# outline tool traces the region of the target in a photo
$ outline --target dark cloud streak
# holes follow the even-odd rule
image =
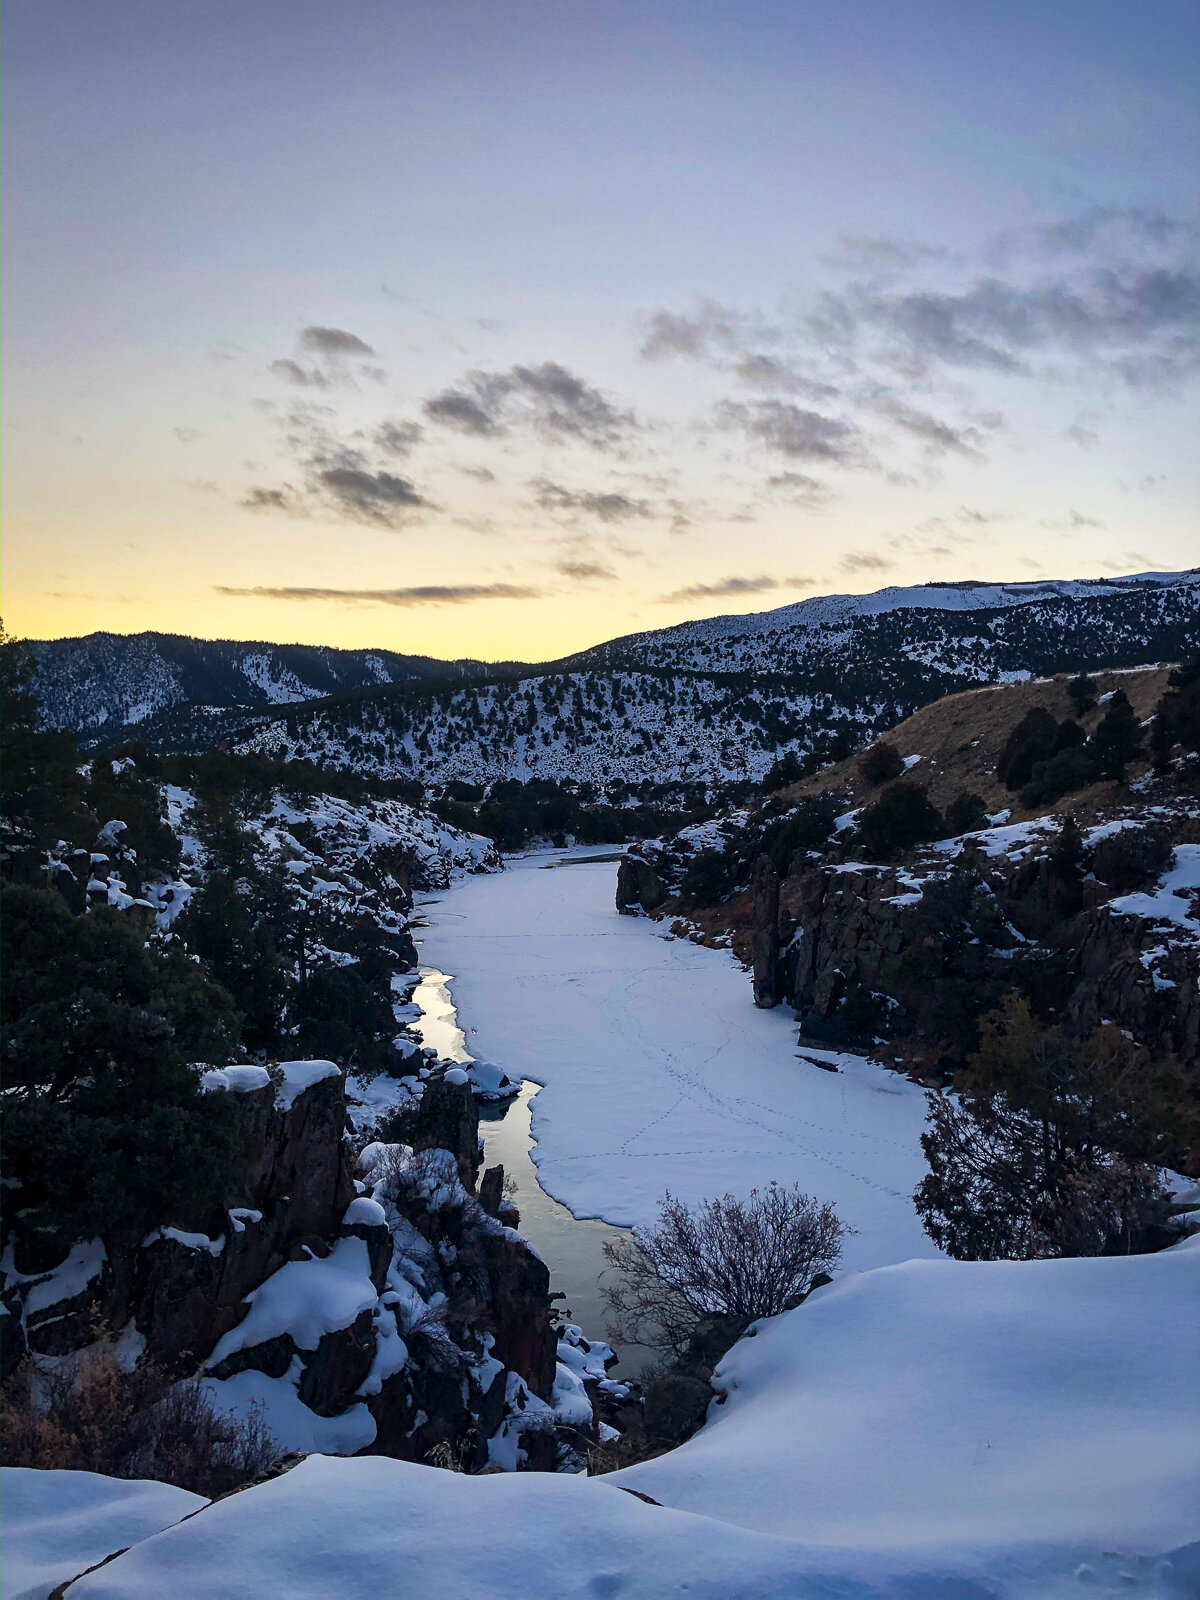
[[[327,601],[349,604],[380,604],[405,608],[426,605],[460,605],[495,599],[534,599],[543,597],[544,591],[530,586],[496,583],[484,585],[432,585],[386,589],[349,589],[308,586],[255,586],[251,587],[215,586],[216,592],[229,597],[258,598],[300,602]]]

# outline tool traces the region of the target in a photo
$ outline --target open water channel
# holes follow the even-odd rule
[[[603,1253],[603,1243],[620,1238],[628,1232],[596,1219],[578,1219],[541,1187],[532,1157],[531,1104],[541,1085],[524,1078],[518,1096],[505,1102],[479,1104],[484,1166],[502,1165],[516,1192],[511,1195],[520,1212],[519,1229],[551,1270],[551,1290],[565,1296],[559,1305],[568,1320],[577,1323],[588,1338],[605,1339],[606,1308],[601,1293],[601,1281],[608,1269]],[[443,1058],[465,1063],[472,1060],[452,996],[453,975],[423,963],[419,968],[421,980],[411,998],[422,1014],[411,1026]],[[609,1341],[619,1359],[610,1375],[624,1380],[636,1379],[654,1357],[644,1346]],[[517,1077],[505,1062],[499,1063],[512,1077]]]

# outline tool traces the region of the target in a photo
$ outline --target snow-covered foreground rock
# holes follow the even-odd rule
[[[83,1471],[43,1471],[9,1467],[0,1471],[0,1595],[3,1600],[44,1600],[54,1588],[119,1550],[145,1539],[207,1504],[201,1496],[159,1482],[119,1480]]]
[[[755,1010],[747,977],[728,954],[667,937],[659,924],[616,914],[614,863],[581,864],[558,852],[509,861],[502,875],[469,879],[426,904],[423,956],[453,975],[452,990],[470,1051],[498,1063],[513,1078],[527,1077],[546,1085],[533,1102],[534,1157],[542,1186],[576,1215],[626,1225],[650,1222],[666,1188],[689,1201],[781,1180],[828,1200],[859,1233],[846,1241],[845,1265],[861,1269],[937,1253],[921,1229],[910,1196],[926,1168],[918,1140],[925,1113],[925,1094],[904,1078],[851,1056],[826,1055],[840,1070],[829,1072],[798,1055],[790,1012]]]
[[[1022,1262],[915,1261],[843,1279],[815,1292],[803,1307],[758,1326],[718,1367],[715,1381],[726,1397],[711,1406],[705,1428],[677,1450],[613,1476],[677,1509],[724,1517],[742,1526],[837,1547],[884,1550],[941,1545],[959,1562],[998,1576],[1006,1560],[1033,1573],[1043,1561],[1062,1576],[1082,1561],[1101,1571],[1104,1551],[1118,1552],[1124,1569],[1145,1580],[1137,1557],[1158,1557],[1200,1536],[1200,1236],[1155,1256]]]
[[[1194,1240],[1154,1257],[1024,1263],[912,1262],[843,1279],[740,1343],[718,1370],[728,1398],[684,1447],[605,1479],[533,1474],[473,1478],[390,1459],[311,1457],[287,1475],[215,1503],[70,1585],[70,1600],[603,1600],[758,1600],[1070,1600],[1134,1594],[1152,1600],[1190,1600],[1200,1579],[1195,1487],[1200,1479],[1200,1378],[1193,1327],[1200,1282],[1200,1243]],[[48,1474],[43,1504],[54,1504],[64,1474]],[[8,1506],[20,1550],[24,1532]]]

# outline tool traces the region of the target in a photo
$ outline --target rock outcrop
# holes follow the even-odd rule
[[[666,900],[668,892],[650,860],[634,847],[625,852],[618,867],[616,901],[617,911],[628,914],[654,911]]]
[[[558,1447],[553,1407],[557,1341],[546,1265],[504,1221],[503,1172],[493,1168],[486,1210],[474,1194],[478,1165],[478,1113],[469,1085],[433,1078],[418,1107],[413,1146],[370,1146],[365,1176],[380,1198],[359,1194],[346,1137],[346,1078],[331,1063],[299,1063],[272,1070],[235,1066],[206,1074],[207,1090],[227,1096],[241,1158],[236,1186],[221,1213],[177,1219],[140,1240],[90,1241],[75,1247],[65,1261],[38,1262],[34,1247],[5,1256],[5,1360],[10,1366],[28,1351],[57,1356],[89,1345],[100,1326],[135,1332],[149,1356],[182,1373],[204,1367],[217,1384],[249,1370],[295,1386],[297,1399],[318,1418],[351,1417],[362,1447],[411,1460],[444,1459],[464,1464],[550,1467]]]

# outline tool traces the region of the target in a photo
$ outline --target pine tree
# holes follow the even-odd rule
[[[1124,782],[1126,766],[1142,751],[1143,742],[1140,727],[1131,705],[1123,691],[1117,690],[1107,712],[1089,741],[1089,746],[1101,775],[1118,782]]]
[[[1096,682],[1084,672],[1081,672],[1067,684],[1067,692],[1077,716],[1082,716],[1096,704],[1097,697],[1096,693],[1097,687]]]

